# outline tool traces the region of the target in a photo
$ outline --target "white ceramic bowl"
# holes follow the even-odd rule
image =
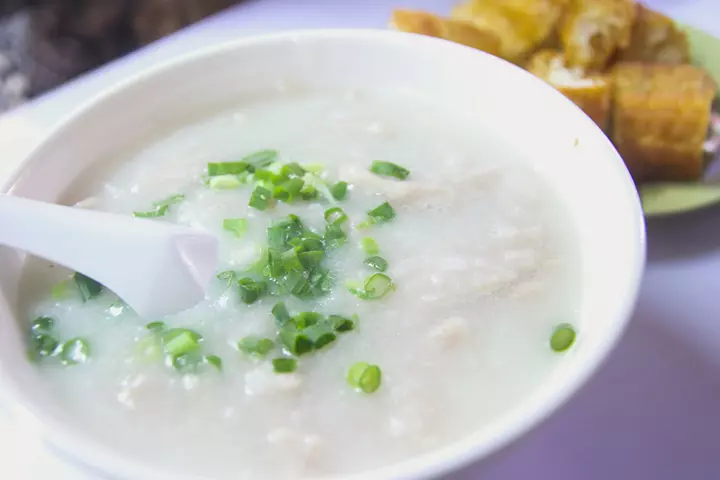
[[[213,108],[284,85],[318,88],[405,88],[446,104],[482,129],[488,129],[518,144],[549,179],[564,200],[576,224],[581,257],[582,295],[578,321],[580,332],[578,341],[557,373],[540,390],[486,428],[445,447],[406,462],[361,475],[363,479],[401,479],[433,477],[483,457],[520,436],[553,412],[587,380],[616,343],[631,313],[644,266],[644,224],[636,191],[623,163],[609,141],[588,117],[553,89],[517,67],[479,51],[427,37],[384,31],[339,30],[290,33],[245,39],[183,56],[128,80],[96,98],[75,112],[30,155],[4,191],[51,202],[71,200],[70,184],[94,162],[159,130]],[[148,479],[183,478],[182,473],[139,464],[76,432],[43,389],[32,366],[26,360],[23,335],[13,315],[23,256],[0,248],[0,368],[5,392],[27,428],[33,428],[59,450],[87,465],[119,477]]]

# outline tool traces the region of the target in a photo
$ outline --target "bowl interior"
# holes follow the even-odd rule
[[[78,111],[30,156],[6,188],[10,193],[53,202],[66,202],[77,199],[77,190],[70,187],[88,168],[128,146],[228,104],[235,104],[280,90],[369,89],[403,90],[444,104],[465,123],[517,145],[558,192],[575,224],[580,251],[582,291],[579,313],[580,336],[578,343],[551,380],[524,403],[483,430],[444,449],[362,478],[417,478],[437,474],[491,452],[536,424],[572,394],[598,365],[618,338],[634,304],[644,260],[643,224],[637,194],[622,161],[601,131],[575,106],[550,87],[511,64],[469,48],[421,36],[380,31],[315,31],[254,38],[216,47],[169,62],[117,86]],[[43,389],[34,370],[25,360],[23,333],[18,329],[15,317],[18,282],[24,257],[15,252],[0,248],[0,363],[4,384],[15,405],[53,443],[91,465],[123,475],[162,478],[159,473],[128,462],[74,432]]]

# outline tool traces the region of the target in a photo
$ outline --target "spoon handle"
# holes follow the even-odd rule
[[[215,268],[218,246],[214,236],[197,230],[168,223],[46,203],[8,195],[0,195],[0,244],[27,252],[67,267],[95,279],[115,292],[141,315],[155,316],[186,309],[204,297],[204,292]]]

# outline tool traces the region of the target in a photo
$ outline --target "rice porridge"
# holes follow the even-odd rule
[[[285,94],[248,103],[211,115],[118,155],[94,193],[77,207],[174,222],[213,232],[221,240],[221,260],[206,299],[192,309],[164,318],[140,318],[111,292],[87,278],[33,259],[23,280],[29,351],[50,393],[79,426],[98,440],[132,457],[176,471],[213,478],[291,478],[358,473],[412,458],[476,432],[526,399],[553,374],[576,335],[571,327],[579,304],[579,268],[573,228],[561,204],[528,159],[516,154],[512,145],[472,130],[440,107],[402,92],[366,91]]]

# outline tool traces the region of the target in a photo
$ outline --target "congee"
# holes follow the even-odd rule
[[[575,342],[580,269],[572,221],[541,172],[514,145],[455,116],[451,110],[406,91],[297,91],[267,95],[193,119],[98,163],[108,167],[77,207],[181,224],[214,233],[221,241],[221,260],[205,300],[193,308],[165,318],[140,318],[111,292],[90,278],[37,260],[29,262],[23,282],[28,354],[50,394],[83,433],[131,458],[180,472],[214,478],[292,478],[359,473],[403,461],[449,444],[481,429],[521,404],[554,374]]]

